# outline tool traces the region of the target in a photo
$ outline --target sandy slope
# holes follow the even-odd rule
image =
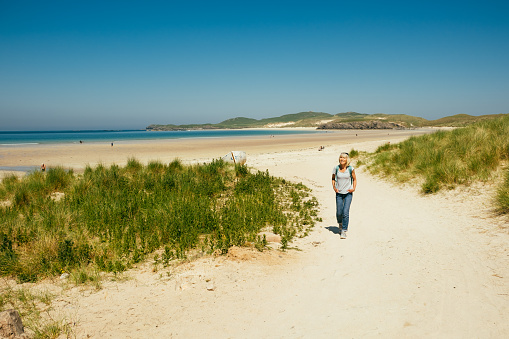
[[[509,258],[507,229],[502,228],[507,219],[491,218],[489,201],[479,203],[491,188],[450,192],[431,197],[420,196],[414,188],[399,188],[370,176],[361,168],[356,169],[359,183],[353,199],[349,238],[340,241],[335,222],[334,194],[330,183],[330,173],[337,160],[337,154],[347,146],[336,145],[319,152],[314,148],[254,155],[250,159],[250,165],[261,170],[269,169],[271,174],[302,182],[312,189],[321,204],[322,221],[309,237],[295,241],[294,245],[302,250],[282,253],[276,250],[262,253],[236,249],[227,257],[203,258],[177,268],[160,270],[153,274],[149,265],[130,272],[131,279],[124,282],[106,282],[99,292],[72,289],[56,304],[54,313],[75,321],[74,332],[78,338],[376,338],[509,338]],[[363,142],[347,148],[372,150],[380,142]]]

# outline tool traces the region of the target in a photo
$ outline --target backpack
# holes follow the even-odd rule
[[[347,168],[349,172],[351,181],[351,184],[353,184],[353,179],[352,175],[353,167],[349,165]],[[339,165],[337,165],[335,170],[336,174],[336,178],[337,176],[337,174],[339,170]]]

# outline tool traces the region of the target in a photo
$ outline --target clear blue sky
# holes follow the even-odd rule
[[[97,129],[143,128],[150,124],[216,123],[226,119],[241,116],[258,119],[305,111],[407,114],[432,119],[460,113],[475,115],[509,112],[509,1],[276,1],[128,1],[46,1],[0,0],[0,130]]]

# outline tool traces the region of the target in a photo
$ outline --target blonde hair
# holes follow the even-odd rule
[[[346,152],[342,152],[339,157],[338,160],[338,162],[340,158],[343,157],[347,159],[346,167],[350,166],[351,160],[348,153]]]

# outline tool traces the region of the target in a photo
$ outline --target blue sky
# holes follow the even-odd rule
[[[152,123],[161,124],[214,123],[240,116],[258,119],[305,111],[406,114],[432,119],[462,113],[477,115],[509,112],[509,3],[504,1],[234,1],[15,1],[0,0],[0,130],[117,129],[143,128]]]

